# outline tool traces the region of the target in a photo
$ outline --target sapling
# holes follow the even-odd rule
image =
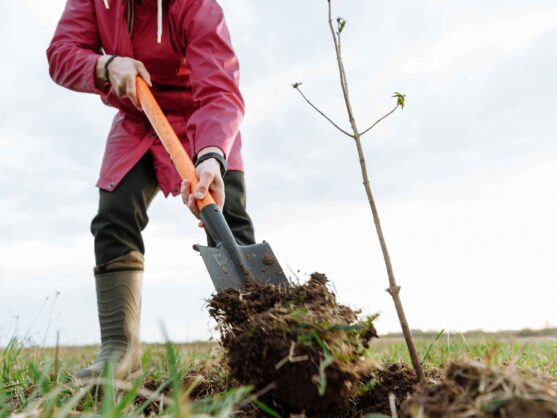
[[[359,130],[354,115],[350,98],[347,77],[342,57],[341,42],[341,34],[346,27],[347,21],[339,17],[336,21],[336,31],[332,17],[332,0],[327,0],[328,6],[328,22],[331,33],[333,39],[341,85],[351,130],[350,132],[342,128],[316,106],[305,96],[300,87],[302,83],[297,82],[291,85],[302,95],[306,102],[340,131],[354,141],[358,155],[364,187],[372,214],[376,231],[380,244],[388,276],[389,286],[386,290],[392,297],[414,369],[420,383],[425,383],[425,377],[400,297],[400,287],[396,281],[391,260],[374,198],[372,192],[361,141],[362,136],[369,132],[378,124],[399,109],[403,109],[405,105],[405,95],[396,91],[393,96],[397,100],[394,108],[375,122],[368,128],[362,131]]]

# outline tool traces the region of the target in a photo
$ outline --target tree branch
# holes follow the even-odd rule
[[[362,132],[361,131],[360,136],[362,136],[368,132],[372,129],[379,123],[385,119],[397,110],[399,106],[398,102],[397,105],[389,112],[385,115],[379,119],[368,128]]]
[[[356,126],[355,118],[354,118],[351,104],[349,96],[349,92],[347,80],[343,62],[342,59],[342,55],[338,37],[334,29],[332,17],[332,7],[331,0],[328,0],[328,22],[331,34],[334,42],[335,52],[336,54],[342,91],[349,118],[349,121],[353,130],[355,139],[359,131]]]
[[[326,119],[341,132],[353,139],[355,137],[354,136],[340,127],[331,119],[323,112],[318,108],[304,95],[299,86],[302,83],[296,83],[292,85],[301,95],[309,105],[313,108]]]
[[[380,220],[378,212],[372,192],[368,175],[365,158],[361,142],[361,136],[353,112],[349,92],[347,78],[342,58],[339,42],[340,33],[336,35],[332,21],[332,0],[328,0],[328,22],[334,43],[341,83],[342,90],[353,135],[358,154],[364,186],[372,214],[373,219],[383,255],[390,286],[387,290],[391,295],[395,306],[403,334],[408,348],[412,363],[420,383],[425,383],[425,376],[410,328],[405,314],[400,296],[400,286],[397,285],[389,253]],[[397,106],[390,112],[367,129],[364,133],[372,129],[375,125],[395,111],[398,106],[404,107],[404,96],[399,93],[395,93],[394,97],[397,97]]]
[[[400,296],[400,288],[396,281],[390,256],[387,246],[375,200],[372,193],[365,158],[361,141],[361,137],[372,129],[380,122],[389,116],[400,107],[404,108],[405,95],[395,92],[393,97],[397,97],[397,104],[392,110],[378,120],[366,130],[360,133],[354,115],[351,103],[346,73],[342,58],[341,43],[341,24],[343,29],[346,23],[339,21],[339,32],[335,32],[332,19],[332,0],[328,0],[328,23],[334,43],[341,86],[352,132],[351,134],[341,128],[309,101],[299,88],[302,83],[296,83],[292,85],[302,96],[306,102],[338,129],[346,135],[354,139],[358,155],[364,187],[372,214],[373,220],[383,256],[390,286],[386,290],[391,294],[400,324],[413,366],[420,383],[424,383],[426,379],[410,328],[405,314]]]

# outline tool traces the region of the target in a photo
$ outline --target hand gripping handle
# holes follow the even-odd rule
[[[198,183],[194,165],[164,114],[155,99],[148,86],[140,76],[137,76],[136,81],[138,99],[146,115],[171,159],[181,178],[190,182],[191,186],[190,193],[193,193]],[[209,204],[216,204],[210,192],[208,192],[204,199],[196,200],[199,211]]]

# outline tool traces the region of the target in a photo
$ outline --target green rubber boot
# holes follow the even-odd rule
[[[98,377],[102,375],[104,365],[108,362],[112,364],[114,378],[118,380],[131,379],[140,373],[142,351],[139,331],[140,327],[141,292],[143,271],[115,271],[95,275],[98,311],[101,334],[101,351],[92,365],[75,373],[75,377],[80,380]]]

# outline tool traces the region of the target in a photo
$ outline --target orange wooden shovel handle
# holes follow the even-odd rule
[[[156,101],[148,86],[139,75],[136,80],[138,99],[145,113],[176,168],[181,178],[190,182],[191,186],[190,193],[193,193],[198,183],[194,165],[157,102]],[[215,202],[209,191],[204,199],[197,200],[197,206],[200,210],[206,206]]]

